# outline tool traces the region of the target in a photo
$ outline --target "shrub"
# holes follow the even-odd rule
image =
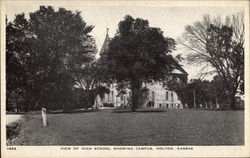
[[[13,141],[19,134],[21,130],[21,125],[23,121],[22,120],[18,120],[18,121],[13,122],[7,125],[6,126],[6,134],[7,138],[6,142],[7,140],[7,145],[13,145]]]
[[[114,105],[115,104],[111,103],[110,102],[109,107],[114,107]]]
[[[143,109],[136,109],[136,112],[166,112],[166,110],[165,109],[155,108],[145,108]]]
[[[103,107],[114,107],[114,104],[112,103],[103,103]]]

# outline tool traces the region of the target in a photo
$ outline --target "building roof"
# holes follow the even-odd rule
[[[183,72],[177,69],[174,69],[172,72],[172,73],[177,74],[183,74]]]
[[[172,58],[174,65],[173,66],[174,68],[172,72],[174,74],[181,74],[188,75],[188,74],[177,61],[173,58]]]
[[[100,56],[102,54],[107,50],[111,39],[109,38],[108,31],[110,29],[107,28],[106,36],[104,42],[100,51]]]

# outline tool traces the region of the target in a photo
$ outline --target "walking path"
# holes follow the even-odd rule
[[[6,125],[7,125],[20,119],[21,119],[21,116],[23,115],[15,114],[7,114],[6,117]]]

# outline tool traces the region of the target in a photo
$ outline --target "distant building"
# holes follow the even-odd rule
[[[167,89],[163,87],[164,86],[160,83],[156,83],[150,84],[143,83],[143,88],[147,90],[143,94],[144,98],[144,102],[142,106],[144,107],[159,108],[181,109],[183,109],[183,105],[175,92]],[[109,87],[110,92],[109,94],[105,94],[101,98],[101,102],[104,106],[108,104],[114,106],[132,105],[131,104],[131,99],[132,93],[130,89],[125,89],[126,93],[124,94],[120,93],[116,88],[117,88],[117,84],[115,83],[110,86]],[[177,81],[184,78],[184,82],[187,82],[187,77],[188,75],[186,71],[175,61],[174,60],[175,66],[174,64],[174,69],[171,74],[171,77],[177,80]],[[111,38],[109,38],[108,31],[107,32],[106,37],[100,52],[100,55],[105,52],[108,48]]]

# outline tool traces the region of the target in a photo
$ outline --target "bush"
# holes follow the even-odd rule
[[[7,140],[7,145],[13,145],[13,141],[19,134],[21,130],[21,126],[23,122],[23,120],[20,120],[13,122],[7,125],[6,126],[6,134],[7,138],[6,142]]]
[[[108,107],[109,104],[107,103],[103,103],[103,107]]]
[[[111,103],[110,102],[109,107],[114,107],[114,105],[115,104]]]
[[[165,109],[155,108],[146,108],[144,109],[136,109],[136,112],[166,112],[166,110]]]
[[[114,104],[112,103],[103,103],[103,107],[114,107]]]

